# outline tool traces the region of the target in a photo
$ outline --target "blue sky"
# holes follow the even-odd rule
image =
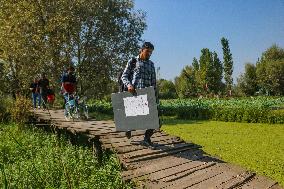
[[[146,20],[148,27],[141,38],[147,41],[151,41],[155,46],[155,50],[151,58],[155,63],[156,67],[161,67],[160,76],[163,78],[172,80],[179,75],[183,67],[191,64],[194,57],[199,59],[201,48],[208,48],[212,51],[216,51],[220,59],[223,61],[222,48],[220,40],[223,36],[228,39],[234,63],[234,82],[236,82],[236,78],[239,74],[244,72],[244,66],[246,62],[255,63],[262,52],[274,44],[284,48],[284,0],[135,0],[135,10],[139,9],[146,12]]]

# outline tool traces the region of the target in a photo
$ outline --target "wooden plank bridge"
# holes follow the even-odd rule
[[[206,189],[214,188],[223,189],[282,189],[276,182],[267,178],[245,170],[239,167],[234,166],[207,155],[202,151],[201,146],[194,144],[190,142],[186,142],[177,137],[171,136],[162,131],[156,131],[152,137],[153,147],[149,148],[141,145],[137,142],[142,140],[144,136],[144,131],[132,131],[132,139],[127,139],[124,132],[116,132],[114,122],[112,121],[98,121],[94,120],[82,121],[66,121],[63,114],[63,110],[51,110],[47,111],[37,110],[33,112],[37,120],[34,123],[38,126],[45,126],[52,127],[58,131],[66,131],[74,136],[79,135],[83,135],[87,138],[97,140],[96,147],[97,151],[105,150],[109,149],[115,152],[123,167],[122,178],[126,181],[132,181],[136,182],[138,188],[172,188],[176,189],[183,188]]]

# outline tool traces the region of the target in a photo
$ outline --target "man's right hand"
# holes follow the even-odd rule
[[[132,85],[128,85],[128,92],[133,93],[135,92],[135,90],[133,86]]]

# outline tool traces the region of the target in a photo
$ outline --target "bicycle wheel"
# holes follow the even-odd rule
[[[66,104],[65,107],[65,112],[66,110],[65,114],[65,118],[68,122],[69,121],[72,119],[72,112],[69,104]]]
[[[83,111],[84,111],[84,115],[86,120],[89,119],[88,108],[87,106],[84,106]]]
[[[73,116],[73,118],[78,119],[80,118],[80,115],[78,107],[74,107]]]

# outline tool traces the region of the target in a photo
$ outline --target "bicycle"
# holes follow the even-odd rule
[[[85,103],[85,98],[80,99],[79,96],[74,95],[76,94],[67,94],[66,102],[65,107],[65,117],[68,121],[72,119],[73,120],[81,118],[81,114],[82,114],[84,119],[89,119],[88,108],[88,107]]]
[[[88,120],[89,118],[88,107],[85,102],[86,101],[86,97],[84,97],[80,99],[79,95],[78,97],[77,95],[77,102],[79,109],[79,114],[83,116],[84,119]]]

